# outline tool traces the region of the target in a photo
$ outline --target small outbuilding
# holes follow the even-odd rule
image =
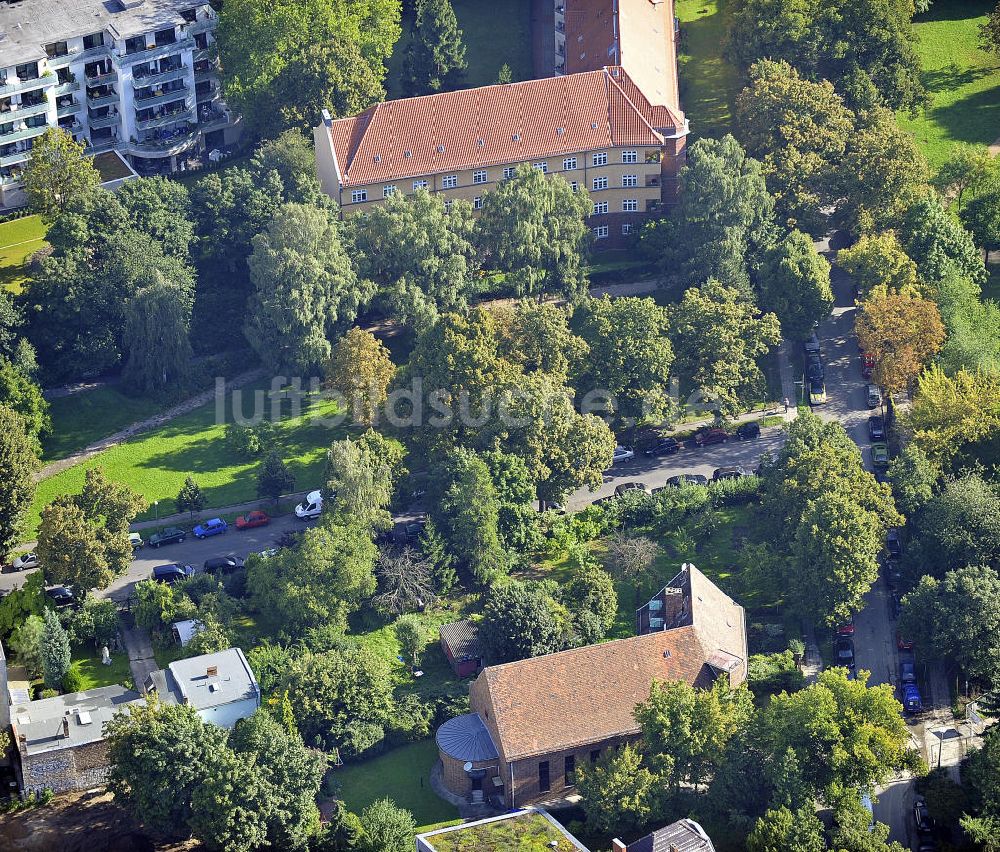
[[[482,653],[476,626],[468,620],[462,620],[443,625],[439,629],[441,646],[451,665],[456,675],[460,677],[475,677],[482,668]]]
[[[176,622],[172,626],[172,632],[175,639],[182,647],[186,647],[193,637],[204,630],[204,624],[200,620],[194,619],[188,619]]]

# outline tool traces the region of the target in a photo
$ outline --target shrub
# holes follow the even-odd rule
[[[738,478],[721,480],[710,483],[707,490],[713,506],[717,508],[725,506],[743,506],[759,501],[761,492],[761,481],[759,477],[752,475]]]
[[[270,421],[264,420],[254,426],[245,426],[234,423],[227,424],[225,432],[225,441],[232,451],[244,458],[250,459],[259,456],[268,451],[274,446],[275,438],[275,431],[273,425]]]
[[[64,693],[68,694],[82,691],[84,686],[83,679],[78,670],[74,668],[70,668],[63,677],[62,682],[62,689]]]

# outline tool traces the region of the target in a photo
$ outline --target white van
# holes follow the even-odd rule
[[[304,520],[315,519],[321,515],[323,499],[321,490],[314,490],[307,495],[303,502],[295,507],[295,513],[297,518]]]

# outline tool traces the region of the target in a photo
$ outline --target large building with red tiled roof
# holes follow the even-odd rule
[[[317,169],[323,189],[338,203],[344,214],[362,212],[390,195],[426,189],[449,200],[464,199],[478,209],[483,196],[523,164],[564,177],[575,188],[587,188],[595,207],[591,223],[597,240],[634,234],[644,219],[675,199],[677,174],[683,161],[687,122],[677,106],[651,102],[622,67],[612,66],[598,70],[517,83],[490,86],[379,103],[357,116],[332,121],[327,115],[315,131]]]
[[[652,682],[680,681],[705,689],[722,677],[734,688],[745,682],[748,662],[744,610],[693,566],[688,564],[652,601],[640,610],[638,636],[485,668],[470,688],[471,713],[448,721],[437,733],[444,783],[454,794],[495,798],[507,807],[560,798],[572,792],[576,767],[596,760],[604,750],[639,736],[633,709],[648,698]],[[649,618],[649,606],[659,615]]]

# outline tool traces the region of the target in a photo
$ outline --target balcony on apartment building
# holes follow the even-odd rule
[[[127,40],[125,53],[121,55],[113,55],[115,63],[121,67],[131,66],[138,62],[150,62],[157,59],[193,49],[195,43],[193,37],[186,36],[172,41],[163,41],[162,43],[148,42],[141,46],[137,43],[130,45],[134,40]]]
[[[49,107],[49,101],[45,96],[24,99],[23,97],[20,103],[15,103],[8,99],[0,102],[0,123],[15,121],[23,121],[29,118],[47,115]]]
[[[110,46],[105,43],[103,33],[99,33],[85,37],[82,46],[68,47],[67,42],[56,42],[46,46],[47,61],[50,68],[62,68],[72,63],[89,60],[107,55]]]
[[[215,16],[204,11],[196,9],[191,9],[181,12],[185,22],[182,26],[185,33],[192,36],[205,32],[215,27],[217,20]]]
[[[75,79],[64,79],[60,77],[57,81],[54,93],[56,97],[69,94],[80,89],[80,83]]]
[[[89,107],[94,108],[111,105],[117,105],[120,101],[119,93],[112,86],[103,86],[95,89],[88,88],[87,93],[87,102]]]
[[[117,82],[118,78],[117,72],[109,61],[91,63],[85,66],[84,75],[88,86],[98,86],[111,84]]]
[[[133,71],[133,86],[135,90],[156,85],[163,85],[172,81],[184,79],[187,75],[187,69],[178,57],[175,61],[157,65],[137,66]]]
[[[135,125],[137,130],[150,130],[164,128],[169,125],[184,121],[191,122],[194,118],[194,109],[186,105],[184,101],[178,101],[180,107],[171,110],[161,109],[155,111],[153,115],[142,117],[137,113]]]
[[[56,112],[57,118],[62,118],[71,116],[78,112],[84,104],[77,100],[71,95],[67,95],[57,99],[56,106]]]
[[[88,124],[91,130],[120,126],[120,114],[115,108],[110,108],[103,114],[88,113]]]
[[[5,145],[31,139],[44,133],[48,126],[46,121],[38,122],[36,118],[35,123],[29,124],[25,122],[11,122],[0,124],[0,145]]]
[[[219,108],[214,108],[207,105],[199,108],[198,127],[202,132],[206,132],[228,126],[232,123],[231,115],[227,110]]]
[[[187,126],[180,128],[151,133],[143,136],[137,141],[130,142],[129,149],[131,153],[153,156],[168,156],[177,153],[193,144],[199,136],[199,129]]]
[[[182,82],[179,86],[175,80],[169,88],[151,87],[136,90],[134,100],[137,111],[146,109],[181,99],[186,99],[189,90]]]

